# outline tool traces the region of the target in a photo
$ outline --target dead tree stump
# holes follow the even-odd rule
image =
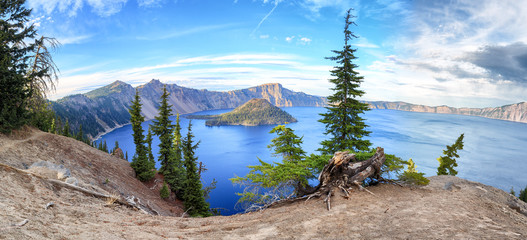
[[[381,174],[381,168],[385,161],[385,157],[383,148],[378,147],[376,153],[368,160],[360,162],[356,162],[355,155],[348,152],[336,152],[332,158],[319,175],[319,184],[314,193],[310,194],[308,198],[315,197],[325,197],[324,201],[326,202],[328,210],[331,208],[331,197],[335,189],[340,189],[345,195],[345,197],[349,197],[348,189],[355,186],[362,190],[362,182],[369,177],[379,179]]]

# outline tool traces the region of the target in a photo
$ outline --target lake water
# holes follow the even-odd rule
[[[446,145],[452,145],[461,133],[465,133],[464,149],[458,152],[460,156],[457,169],[459,177],[493,186],[508,192],[512,186],[517,192],[527,186],[527,124],[469,116],[410,112],[391,110],[372,110],[365,114],[366,122],[372,132],[368,139],[373,143],[373,147],[383,147],[386,153],[394,154],[404,159],[412,158],[416,164],[418,171],[423,172],[428,176],[436,175],[438,164],[437,159]],[[243,191],[240,187],[232,185],[229,179],[235,176],[243,176],[249,171],[246,166],[258,164],[257,157],[265,161],[280,161],[272,157],[267,147],[274,136],[268,133],[274,126],[258,126],[254,127],[232,126],[207,127],[204,120],[194,119],[192,129],[196,139],[201,141],[197,151],[198,161],[203,162],[208,170],[201,176],[205,186],[214,179],[218,180],[217,187],[211,193],[211,198],[207,201],[215,208],[222,208],[222,212],[226,215],[237,213],[241,209],[235,209],[235,204],[238,198],[234,193]],[[326,108],[306,107],[291,107],[283,109],[298,119],[297,123],[287,124],[304,140],[303,149],[309,153],[314,153],[323,139],[324,126],[317,121]],[[133,142],[131,125],[127,125],[102,136],[101,140],[106,140],[109,148],[113,148],[115,141],[119,141],[119,145],[132,159],[135,149]],[[181,123],[183,129],[182,136],[186,135],[189,120],[182,116]],[[230,110],[202,111],[194,114],[220,114]],[[158,139],[154,138],[153,154],[158,154]],[[147,130],[151,121],[143,123],[143,129]]]

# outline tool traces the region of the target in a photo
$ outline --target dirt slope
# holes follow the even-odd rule
[[[57,165],[62,165],[70,171],[72,176],[78,180],[78,185],[87,189],[106,194],[119,194],[122,198],[129,197],[139,198],[142,203],[153,211],[166,216],[180,216],[183,210],[176,205],[168,203],[160,199],[155,189],[151,189],[143,184],[135,178],[134,172],[127,161],[98,150],[76,140],[62,136],[47,133],[34,129],[26,129],[17,132],[10,136],[0,135],[0,163],[8,165],[22,170],[29,168],[33,164],[39,162],[44,161]],[[50,174],[39,172],[38,174],[47,176]]]
[[[118,204],[107,205],[103,199],[80,193],[69,188],[55,186],[45,179],[5,165],[0,166],[0,239],[162,239],[166,238],[173,239],[527,239],[527,205],[503,191],[481,184],[449,176],[431,177],[431,184],[426,187],[402,187],[386,184],[368,188],[374,195],[364,192],[354,191],[350,200],[334,196],[331,211],[327,211],[323,202],[318,199],[298,202],[253,213],[231,216],[222,216],[199,219],[149,215]],[[12,155],[17,152],[8,145],[15,145],[26,149],[17,153],[20,162],[28,161],[46,148],[37,147],[47,142],[47,148],[54,148],[52,144],[56,136],[39,133],[33,133],[20,142],[6,137],[0,137],[0,163],[21,166]],[[81,169],[72,170],[72,175],[82,173]],[[44,209],[49,202],[53,202],[54,206]],[[30,152],[33,147],[38,152]],[[84,149],[88,154],[92,150]],[[27,224],[20,226],[27,219]]]

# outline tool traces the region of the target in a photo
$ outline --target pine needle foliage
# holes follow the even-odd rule
[[[243,193],[236,193],[240,198],[238,201],[241,207],[249,211],[262,207],[275,201],[292,197],[304,195],[306,188],[311,188],[308,184],[308,180],[314,178],[319,171],[321,170],[331,157],[330,155],[322,156],[312,155],[308,157],[301,147],[302,142],[302,137],[298,137],[291,128],[289,128],[284,125],[278,125],[269,132],[278,135],[271,140],[271,144],[267,146],[272,152],[274,156],[282,157],[282,162],[267,163],[258,158],[259,165],[247,166],[251,169],[247,175],[243,177],[236,177],[230,179],[233,184],[239,185],[244,187]]]
[[[445,155],[440,157],[436,160],[438,160],[440,164],[437,170],[437,175],[451,175],[455,176],[458,172],[453,168],[458,166],[457,161],[456,163],[456,158],[460,158],[457,152],[458,150],[462,150],[464,146],[463,144],[464,134],[461,134],[457,139],[455,143],[451,146],[447,145],[445,150],[443,150],[443,154]]]
[[[408,162],[407,166],[407,170],[405,171],[400,175],[399,176],[399,180],[400,180],[407,183],[417,185],[427,185],[429,182],[429,178],[428,180],[425,176],[424,178],[424,173],[419,173],[416,168],[415,164],[412,159],[409,159]]]
[[[180,121],[180,116],[181,115],[177,114],[176,121],[173,131],[172,142],[172,149],[169,161],[164,174],[165,180],[169,185],[171,190],[175,193],[178,198],[182,199],[184,191],[186,178],[186,174],[183,162],[182,141]]]
[[[166,89],[166,84],[163,88],[163,93],[161,97],[160,107],[158,109],[158,114],[153,121],[152,129],[155,134],[159,136],[160,143],[159,146],[159,155],[158,160],[161,166],[159,171],[164,174],[168,164],[170,158],[172,147],[172,130],[173,126],[171,121],[169,118],[172,112],[171,105],[168,104],[168,98],[169,94]]]
[[[525,202],[527,202],[527,187],[526,187],[522,190],[520,190],[519,199]]]
[[[30,79],[26,77],[26,72],[29,66],[29,53],[33,51],[35,47],[33,44],[27,45],[23,40],[34,38],[37,33],[34,25],[29,24],[29,17],[32,12],[24,7],[25,0],[9,0],[0,2],[0,38],[2,43],[0,45],[0,95],[2,98],[0,102],[0,132],[7,133],[19,128],[28,122],[30,116],[28,108],[33,91],[27,87],[30,83]]]
[[[163,199],[168,199],[170,195],[170,191],[166,183],[163,183],[163,185],[160,191],[160,197]]]
[[[0,105],[0,132],[7,133],[24,125],[29,124],[39,128],[44,131],[48,131],[51,127],[52,120],[54,116],[53,112],[49,109],[46,97],[46,92],[54,90],[54,85],[58,78],[56,73],[58,70],[52,59],[50,51],[58,46],[58,42],[52,38],[42,37],[38,38],[36,25],[30,21],[31,10],[25,8],[25,0],[5,0],[0,2],[0,94],[1,98]]]
[[[370,132],[364,129],[368,126],[364,123],[365,119],[359,116],[369,109],[368,104],[359,101],[358,99],[365,93],[359,88],[363,78],[356,70],[357,66],[354,62],[357,58],[355,55],[356,49],[352,48],[349,42],[354,38],[358,38],[354,33],[349,30],[351,25],[356,25],[351,19],[355,17],[350,14],[352,9],[349,9],[345,18],[344,39],[345,44],[342,50],[332,50],[335,56],[326,58],[339,64],[331,71],[331,75],[335,78],[328,80],[335,85],[332,89],[335,93],[328,97],[328,103],[327,112],[320,114],[323,118],[318,121],[325,125],[325,134],[331,138],[321,142],[322,147],[317,150],[324,154],[332,154],[338,151],[349,149],[355,152],[360,151],[368,151],[371,144],[369,141],[361,138],[368,136]]]
[[[149,127],[146,137],[145,141],[146,143],[146,148],[148,161],[154,164],[155,167],[155,160],[154,156],[152,152],[152,143],[153,141],[151,128]]]
[[[189,123],[187,136],[182,140],[182,149],[185,162],[184,163],[186,170],[186,176],[185,187],[183,197],[184,204],[185,208],[189,215],[196,217],[199,216],[203,217],[210,216],[209,205],[205,200],[201,182],[197,166],[197,158],[195,155],[195,151],[198,147],[199,143],[194,144],[194,136],[191,129],[192,125],[190,121]]]
[[[141,104],[138,90],[136,90],[136,94],[129,110],[131,117],[130,121],[132,125],[134,143],[136,147],[136,154],[132,158],[131,166],[134,170],[138,179],[141,181],[147,181],[153,178],[155,174],[155,163],[148,160],[147,153],[147,148],[145,147],[145,143],[142,126],[140,125],[144,122],[144,118],[141,114]]]

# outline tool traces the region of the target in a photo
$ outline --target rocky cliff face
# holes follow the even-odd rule
[[[146,84],[139,86],[135,89],[130,85],[120,81],[115,82],[109,85],[84,94],[69,96],[52,103],[57,115],[64,119],[68,119],[74,130],[82,124],[84,132],[93,139],[116,127],[129,123],[130,116],[128,110],[137,88],[141,97],[142,110],[146,120],[152,119],[157,115],[157,111],[164,84],[157,80],[153,80]],[[300,92],[296,92],[283,88],[281,84],[271,83],[245,89],[224,92],[203,90],[182,87],[175,84],[166,84],[167,90],[170,94],[168,103],[173,106],[173,113],[183,114],[207,110],[235,108],[254,98],[260,98],[265,99],[277,107],[310,106],[321,107],[326,105],[326,98],[310,95]]]
[[[512,104],[494,108],[457,108],[445,106],[439,106],[433,107],[421,105],[417,105],[404,102],[392,102],[376,101],[374,102],[368,102],[368,103],[372,109],[389,109],[407,111],[432,113],[455,114],[477,116],[488,118],[504,120],[527,123],[527,102]]]

